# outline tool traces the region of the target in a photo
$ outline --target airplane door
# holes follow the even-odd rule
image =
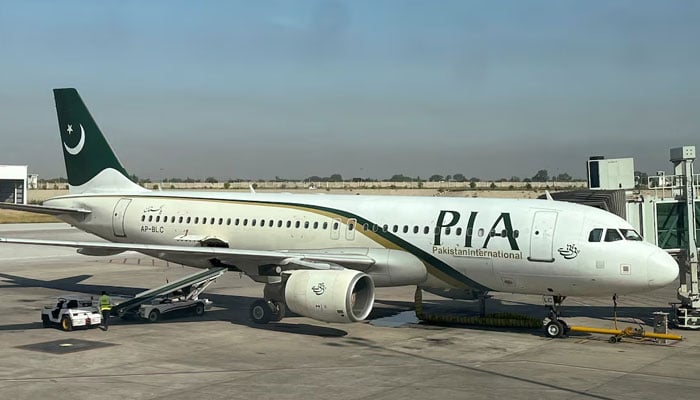
[[[536,211],[534,215],[533,220],[530,241],[530,254],[528,261],[550,262],[554,262],[553,251],[553,238],[556,225],[557,215],[557,211]]]
[[[332,240],[338,240],[340,235],[340,231],[341,221],[340,219],[334,219],[331,226],[330,235]]]
[[[351,241],[354,240],[355,236],[355,232],[356,226],[357,223],[355,219],[349,219],[347,225],[346,235],[346,239]]]
[[[124,224],[124,219],[126,210],[132,200],[130,199],[123,198],[118,200],[113,212],[112,219],[113,232],[116,237],[126,237],[125,229]]]

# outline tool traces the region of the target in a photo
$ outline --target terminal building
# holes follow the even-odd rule
[[[18,204],[27,204],[28,178],[28,167],[25,165],[0,165],[0,202],[6,202]]]

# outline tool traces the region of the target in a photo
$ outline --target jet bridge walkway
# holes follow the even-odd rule
[[[120,316],[123,316],[129,312],[136,311],[142,304],[146,303],[159,296],[164,296],[179,290],[183,290],[189,287],[189,291],[186,295],[186,300],[191,300],[195,299],[212,283],[226,272],[228,268],[211,268],[182,278],[173,282],[139,293],[134,297],[111,307],[111,314]]]

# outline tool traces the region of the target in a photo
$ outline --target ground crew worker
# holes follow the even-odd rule
[[[102,327],[104,330],[108,330],[109,322],[109,317],[111,309],[111,305],[110,298],[106,291],[102,291],[100,299],[100,309],[102,316]]]

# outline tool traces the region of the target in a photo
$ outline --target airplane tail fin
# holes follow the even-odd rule
[[[131,181],[128,174],[116,156],[83,102],[76,89],[70,88],[53,89],[56,106],[67,176],[71,193],[122,191],[146,191],[142,187]]]

